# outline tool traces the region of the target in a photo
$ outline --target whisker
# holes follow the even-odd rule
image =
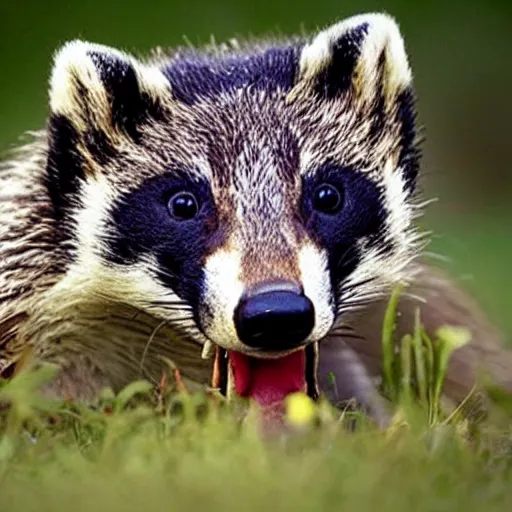
[[[446,263],[452,263],[453,259],[448,256],[440,254],[435,252],[429,251],[425,251],[422,255],[427,258],[429,258]]]
[[[342,285],[339,289],[339,293],[342,294],[351,291],[356,288],[358,288],[371,283],[372,282],[376,280],[376,277],[372,277],[370,278],[369,278],[352,283],[346,286]]]
[[[351,263],[352,263],[357,256],[358,255],[351,251],[353,251],[354,247],[350,245],[345,251],[339,259],[337,263],[336,262],[336,266],[338,270]]]
[[[143,375],[143,369],[145,360],[150,346],[156,335],[161,328],[167,324],[167,323],[166,319],[157,325],[152,332],[146,344],[145,345],[141,358],[139,368],[139,375]]]

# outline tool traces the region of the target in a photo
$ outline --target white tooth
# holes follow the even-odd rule
[[[202,359],[209,359],[212,357],[214,350],[214,345],[211,341],[207,340],[203,345],[201,356]]]
[[[227,380],[226,393],[226,397],[229,401],[235,394],[235,384],[234,380],[233,371],[230,363],[228,361],[228,371]]]

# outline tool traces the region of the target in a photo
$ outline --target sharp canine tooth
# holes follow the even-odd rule
[[[215,355],[212,374],[211,383],[212,388],[220,390],[221,394],[226,395],[228,382],[229,379],[228,374],[228,367],[229,363],[227,358],[225,357],[227,351],[218,346],[215,346]]]
[[[211,341],[207,340],[204,344],[202,349],[201,358],[204,359],[209,359],[212,357],[214,350],[214,345]]]
[[[229,401],[235,394],[235,386],[233,373],[231,365],[228,360],[227,367],[227,375],[226,396]]]

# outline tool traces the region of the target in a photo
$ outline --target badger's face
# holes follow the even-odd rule
[[[404,267],[414,253],[411,199],[418,167],[411,77],[401,36],[393,20],[383,15],[364,15],[340,22],[308,41],[248,50],[220,50],[207,54],[188,52],[144,63],[112,49],[80,42],[69,43],[57,55],[51,85],[50,145],[47,182],[58,220],[70,228],[75,271],[79,268],[102,294],[140,307],[184,327],[200,344],[208,341],[235,352],[266,358],[279,357],[324,338],[344,312],[378,294],[403,277]]]

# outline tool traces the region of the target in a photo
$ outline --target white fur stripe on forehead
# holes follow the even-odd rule
[[[353,75],[357,81],[355,85],[360,94],[372,94],[374,84],[378,78],[377,73],[380,59],[384,56],[386,78],[385,82],[386,96],[411,84],[412,76],[403,40],[398,26],[395,20],[388,15],[376,13],[371,13],[351,17],[329,27],[318,34],[311,43],[304,47],[300,59],[300,74],[303,79],[312,79],[327,68],[332,61],[335,47],[337,42],[359,28],[366,27],[364,36],[360,45],[356,64]]]
[[[92,107],[100,110],[95,113],[99,116],[108,108],[109,102],[107,87],[102,79],[102,73],[115,79],[117,72],[121,79],[128,68],[133,69],[139,90],[145,93],[151,98],[159,97],[169,91],[170,86],[168,81],[157,67],[145,65],[126,53],[106,46],[77,40],[66,43],[55,55],[54,64],[50,82],[50,106],[52,113],[63,115],[80,124],[88,121],[84,117],[83,106],[84,98],[79,97],[85,89]]]

